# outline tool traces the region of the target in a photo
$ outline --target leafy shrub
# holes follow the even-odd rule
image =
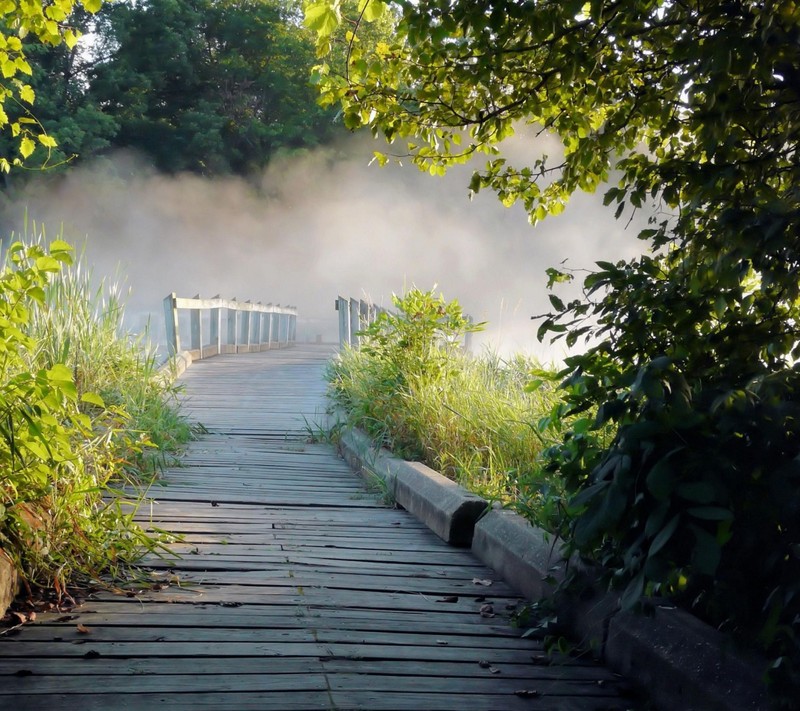
[[[725,297],[713,298],[719,288],[711,271],[698,274],[694,260],[676,248],[660,258],[644,257],[629,263],[600,263],[600,270],[586,278],[586,293],[602,294],[589,310],[604,341],[567,361],[564,386],[566,412],[578,413],[597,407],[593,427],[616,426],[616,435],[607,447],[597,447],[590,431],[583,438],[574,430],[547,453],[552,471],[561,475],[572,496],[572,515],[565,533],[574,549],[604,565],[610,582],[623,590],[622,603],[631,608],[644,596],[667,596],[717,627],[763,649],[771,660],[770,678],[777,698],[794,699],[800,684],[800,639],[796,636],[800,610],[800,369],[792,360],[796,306],[786,302],[779,282],[763,283],[744,262],[738,279],[731,281]],[[548,324],[574,319],[576,304]],[[563,333],[579,334],[581,323],[574,321]]]

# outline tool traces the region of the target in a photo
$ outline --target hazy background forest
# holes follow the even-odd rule
[[[49,156],[41,146],[28,161],[29,170],[12,172],[3,186],[0,214],[4,234],[21,231],[25,218],[86,247],[88,260],[99,274],[115,274],[118,265],[132,291],[128,322],[137,329],[151,317],[154,336],[161,336],[161,299],[171,291],[279,302],[299,306],[299,336],[335,338],[335,294],[368,296],[385,305],[392,293],[414,284],[427,289],[435,283],[477,319],[491,322],[483,342],[505,351],[525,350],[549,359],[562,355],[538,343],[530,316],[548,310],[544,270],[565,260],[573,267],[590,266],[594,260],[632,256],[638,249],[634,230],[602,209],[600,196],[579,195],[563,218],[531,228],[521,207],[506,209],[490,194],[468,199],[469,165],[434,179],[410,167],[369,165],[375,145],[370,135],[347,132],[335,111],[319,108],[308,76],[315,61],[313,39],[301,24],[299,3],[272,1],[155,0],[144,5],[129,0],[104,6],[97,15],[77,15],[86,37],[73,49],[31,44],[36,117],[60,144]],[[520,162],[559,148],[528,131],[510,143]]]

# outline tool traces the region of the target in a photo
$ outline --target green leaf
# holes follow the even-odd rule
[[[28,137],[24,136],[21,141],[19,150],[21,155],[25,158],[29,157],[33,152],[35,148],[34,142]]]
[[[698,503],[708,503],[714,500],[715,496],[715,488],[710,482],[704,481],[686,483],[679,485],[676,492],[681,498]]]
[[[310,4],[306,6],[305,13],[304,24],[310,29],[322,37],[330,36],[340,24],[341,18],[337,4],[322,1]]]
[[[696,539],[696,542],[692,552],[692,562],[699,573],[706,575],[713,575],[716,571],[719,565],[721,558],[721,549],[715,537],[704,530],[696,526],[691,526]]]
[[[734,520],[734,513],[728,509],[721,507],[707,506],[705,507],[694,507],[687,509],[687,513],[695,518],[704,520],[719,521]]]
[[[106,408],[104,400],[97,394],[92,392],[85,392],[81,397],[81,402],[97,406],[97,407]]]
[[[386,10],[386,4],[381,0],[367,0],[367,3],[363,15],[364,20],[368,22],[372,22],[381,18]]]
[[[648,552],[648,556],[654,556],[668,543],[677,528],[680,521],[680,514],[676,514],[654,538]]]

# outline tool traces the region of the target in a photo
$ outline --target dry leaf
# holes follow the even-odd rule
[[[487,669],[491,667],[491,663],[485,660],[482,660],[478,662],[478,663],[481,668]]]
[[[445,596],[435,601],[438,602],[453,603],[458,602],[459,598],[457,595],[448,595],[450,596]]]
[[[80,623],[78,623],[76,627],[76,628],[79,633],[86,634],[91,633],[91,629]]]
[[[487,618],[491,618],[495,616],[492,604],[486,603],[481,606],[480,611],[480,616]]]
[[[436,642],[437,645],[445,646],[449,644],[447,641],[437,639]]]
[[[540,696],[540,692],[533,690],[518,690],[513,693],[517,696],[523,698],[536,698]]]
[[[486,586],[487,587],[492,585],[493,581],[489,579],[485,579],[473,578],[472,582],[476,585],[482,586]]]

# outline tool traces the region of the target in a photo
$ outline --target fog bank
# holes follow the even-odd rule
[[[134,157],[122,155],[77,168],[58,181],[34,181],[2,210],[4,232],[20,229],[26,209],[29,220],[45,225],[50,238],[63,226],[63,237],[78,246],[86,241],[87,258],[97,274],[115,274],[118,264],[132,290],[129,312],[136,327],[151,313],[154,332],[162,336],[161,301],[166,294],[214,296],[298,306],[298,337],[336,339],[335,296],[367,296],[378,304],[389,305],[391,294],[412,285],[428,290],[436,283],[447,299],[458,299],[474,319],[490,321],[488,332],[477,341],[506,352],[523,350],[548,360],[563,354],[537,343],[531,315],[549,310],[544,269],[564,262],[575,268],[591,266],[598,259],[616,260],[641,252],[634,227],[613,219],[613,211],[602,206],[601,195],[576,194],[565,213],[531,228],[521,207],[504,208],[490,192],[468,199],[469,168],[456,168],[443,178],[425,175],[412,166],[368,166],[375,146],[369,137],[357,136],[326,149],[273,161],[258,187],[237,178],[209,180],[195,176],[166,177],[147,170]],[[552,148],[537,140],[518,140],[513,148],[523,160]]]

